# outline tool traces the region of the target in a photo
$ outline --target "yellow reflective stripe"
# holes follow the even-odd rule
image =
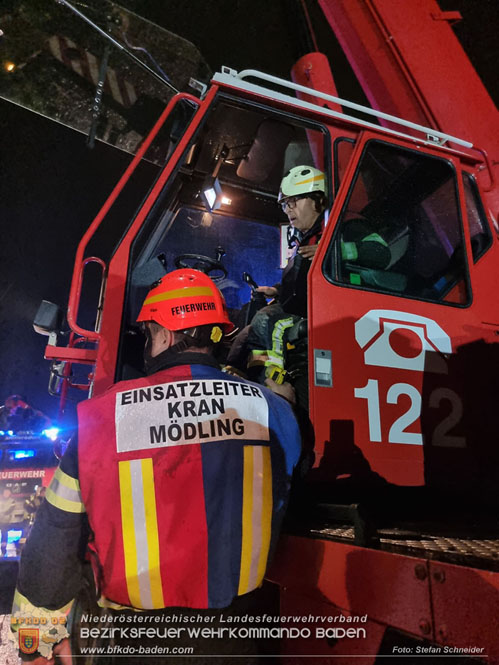
[[[62,510],[66,512],[75,513],[82,513],[86,512],[85,507],[83,503],[79,503],[68,500],[61,497],[55,494],[49,487],[46,492],[46,498],[48,502],[55,507]]]
[[[15,592],[11,614],[14,614],[13,615],[20,610],[20,607],[23,602],[28,603],[29,601],[19,592],[17,588],[16,587]]]
[[[253,497],[253,446],[244,446],[243,452],[244,456],[243,461],[243,493],[242,516],[242,533],[241,556],[240,574],[238,592],[238,596],[248,592],[249,583],[252,559],[252,529]]]
[[[247,363],[247,367],[250,367],[258,365],[266,365],[269,360],[269,356],[267,351],[259,350],[254,350],[249,353]]]
[[[130,461],[119,461],[119,476],[123,542],[125,565],[125,573],[128,593],[131,605],[141,606],[139,583],[138,578],[137,551],[134,524],[131,471]]]
[[[242,595],[258,587],[262,582],[266,569],[271,537],[272,507],[272,482],[270,448],[265,446],[244,446],[242,530],[241,562],[238,595]]]
[[[70,611],[74,601],[72,600],[57,610],[49,610],[43,607],[38,607],[34,605],[24,596],[23,596],[16,587],[11,614],[11,631],[16,632],[19,628],[26,627],[26,618],[36,618],[39,620],[38,624],[31,624],[29,627],[33,626],[37,628],[46,628],[47,632],[53,628],[52,618],[57,618],[68,615]]]
[[[257,576],[257,586],[261,585],[266,569],[268,556],[270,547],[271,535],[272,509],[273,504],[272,497],[272,481],[271,466],[270,447],[262,447],[262,458],[263,466],[262,471],[263,475],[262,480],[262,502],[261,525],[261,547],[258,561]]]
[[[276,323],[272,332],[272,350],[269,350],[269,356],[275,365],[284,369],[284,336],[287,329],[293,326],[293,318],[282,319]]]
[[[162,584],[160,570],[160,554],[154,480],[153,462],[152,458],[119,462],[119,471],[123,541],[125,563],[125,573],[130,604],[138,608],[155,609],[164,607]]]
[[[142,459],[142,470],[144,494],[144,499],[146,527],[149,561],[149,572],[153,609],[164,608],[164,603],[160,570],[160,557],[158,527],[155,494],[155,490],[152,458]]]
[[[85,513],[85,507],[81,499],[80,485],[78,480],[68,475],[59,466],[55,472],[49,487],[46,492],[46,498],[49,503],[55,507],[64,511],[74,513]]]
[[[209,287],[192,287],[188,288],[178,289],[154,295],[144,301],[144,305],[148,305],[163,301],[181,297],[214,296],[213,290]]]
[[[295,186],[306,184],[320,180],[324,180],[324,176],[322,175],[316,175],[314,177],[300,181],[295,183]]]
[[[75,491],[80,492],[80,484],[78,479],[72,477],[66,474],[59,466],[54,473],[54,477],[63,485],[69,489]]]
[[[278,351],[274,352],[274,350],[266,350],[264,351],[251,351],[248,356],[247,365],[248,367],[258,365],[274,365],[283,368],[283,359],[282,354]]]

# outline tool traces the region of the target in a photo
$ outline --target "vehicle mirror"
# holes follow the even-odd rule
[[[37,333],[48,336],[55,335],[61,331],[64,315],[62,309],[57,305],[51,302],[43,300],[40,305],[34,319],[33,324],[34,329]]]

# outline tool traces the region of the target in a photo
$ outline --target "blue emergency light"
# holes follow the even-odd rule
[[[52,427],[43,430],[42,433],[43,434],[52,441],[56,441],[58,437],[60,430],[60,429],[56,427]]]
[[[14,460],[21,459],[30,458],[35,456],[35,454],[36,454],[34,449],[27,449],[23,450],[10,450],[8,455],[12,455]]]
[[[23,534],[23,530],[16,530],[12,529],[8,531],[7,539],[7,543],[12,543],[17,541],[21,538]]]

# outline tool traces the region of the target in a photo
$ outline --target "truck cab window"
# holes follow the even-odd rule
[[[333,159],[334,167],[334,191],[336,195],[353,152],[355,145],[355,140],[348,138],[339,138],[334,141],[334,161]]]
[[[492,237],[490,229],[488,225],[483,207],[475,180],[471,174],[463,173],[463,181],[465,192],[467,214],[471,241],[472,254],[474,263],[492,246]]]
[[[327,279],[359,288],[403,295],[408,297],[459,305],[468,304],[470,295],[467,273],[465,247],[457,195],[456,171],[448,161],[377,141],[368,141],[362,156],[324,264],[324,271]]]
[[[277,202],[280,183],[285,173],[297,165],[310,165],[325,171],[325,131],[320,125],[299,121],[291,116],[279,114],[260,106],[237,104],[224,97],[217,100],[188,146],[146,219],[132,245],[129,278],[125,303],[125,316],[122,329],[118,378],[127,378],[140,368],[142,361],[138,350],[142,345],[135,324],[137,313],[150,285],[164,274],[184,265],[207,271],[224,295],[232,319],[236,326],[243,327],[246,317],[244,309],[251,297],[251,290],[242,274],[247,273],[260,286],[271,286],[281,281],[281,225],[288,220]],[[213,260],[223,266],[222,270],[211,270]],[[210,182],[214,191],[206,197]]]

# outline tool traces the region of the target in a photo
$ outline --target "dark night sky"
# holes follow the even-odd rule
[[[299,0],[187,0],[122,0],[122,5],[196,44],[212,69],[217,72],[223,64],[238,70],[254,68],[288,78],[290,67],[303,53],[296,29],[296,9],[300,4]],[[453,26],[455,33],[497,105],[499,105],[499,78],[497,74],[499,11],[499,0],[437,0],[442,11],[459,11],[464,19]],[[307,5],[320,50],[328,55],[332,64],[340,94],[350,98],[360,93],[349,66],[324,18],[316,0],[308,0]],[[417,0],[399,0],[403,2],[417,2]]]
[[[0,180],[0,218],[3,231],[0,249],[0,356],[2,367],[0,378],[0,401],[13,392],[24,394],[30,402],[55,417],[58,401],[47,396],[48,363],[42,359],[46,340],[32,332],[31,322],[39,301],[45,298],[66,306],[74,254],[80,237],[129,161],[127,154],[100,143],[93,152],[86,150],[82,135],[0,100],[1,173]],[[196,44],[214,72],[227,65],[239,70],[251,67],[289,78],[289,68],[303,52],[291,11],[295,0],[181,0],[122,0],[124,6]],[[454,28],[456,33],[495,101],[499,101],[497,29],[499,22],[499,2],[495,0],[439,0],[442,10],[461,10],[464,20]],[[324,21],[316,3],[308,1],[320,49],[333,61],[340,95],[362,101],[363,97],[345,58]],[[135,196],[123,203],[124,209],[133,209],[150,182],[154,168],[145,163],[138,176]]]

